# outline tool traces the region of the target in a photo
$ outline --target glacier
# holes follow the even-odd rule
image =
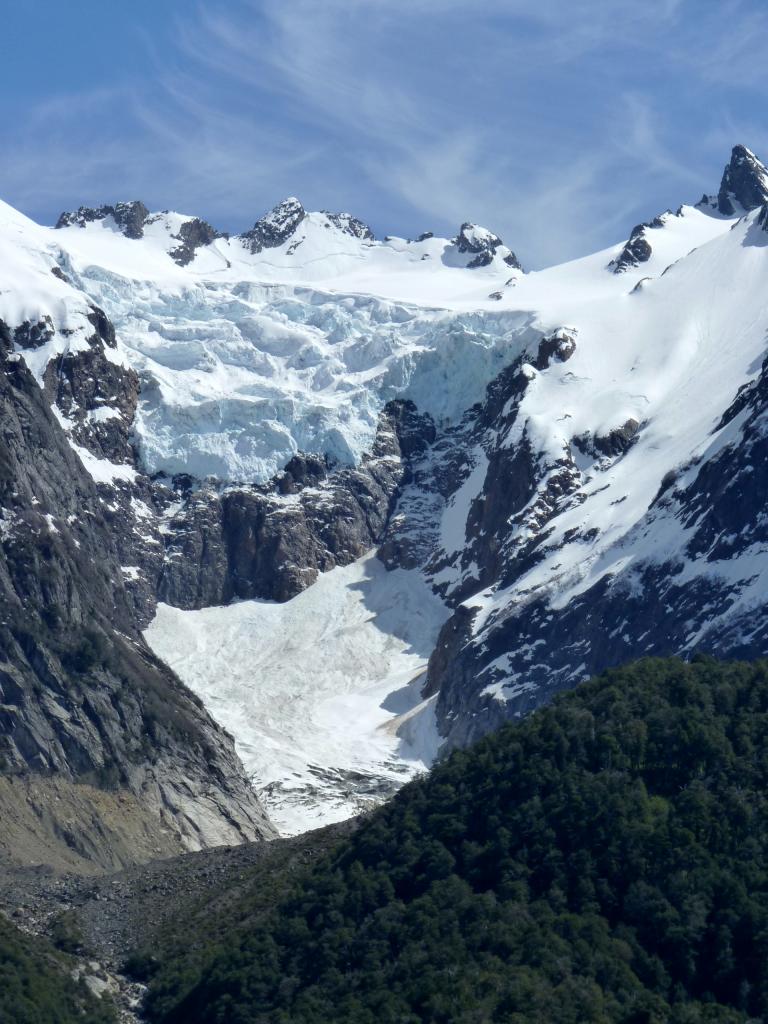
[[[448,611],[418,572],[399,569],[389,572],[375,556],[321,574],[312,586],[288,602],[243,601],[220,607],[186,611],[159,604],[156,617],[144,635],[152,648],[208,706],[216,719],[236,738],[236,748],[273,822],[285,836],[342,820],[372,806],[434,762],[440,742],[434,719],[434,700],[423,701],[420,693],[429,656]]]

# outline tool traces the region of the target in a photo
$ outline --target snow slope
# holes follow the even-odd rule
[[[640,288],[613,302],[578,301],[579,276],[563,279],[558,290],[562,311],[579,327],[574,357],[533,376],[523,400],[516,428],[504,443],[511,446],[520,440],[523,428],[542,459],[556,460],[587,432],[604,436],[633,418],[640,426],[635,443],[620,460],[585,459],[581,467],[582,484],[576,499],[551,522],[545,549],[553,553],[516,581],[513,590],[527,595],[543,586],[557,591],[556,604],[562,606],[605,573],[615,572],[618,560],[668,556],[657,535],[649,546],[615,547],[647,511],[666,474],[697,459],[712,446],[712,432],[741,386],[754,377],[765,354],[768,319],[768,236],[756,222],[756,211],[725,232],[697,248],[658,277],[649,277]],[[508,604],[513,594],[506,590],[472,600],[483,609],[476,622],[479,629],[498,604]],[[586,551],[582,539],[566,539],[576,529],[580,534],[593,528],[599,533]]]
[[[447,611],[418,572],[399,570],[389,572],[372,556],[320,576],[314,585],[285,604],[250,601],[196,611],[182,611],[162,604],[145,635],[151,647],[202,698],[214,717],[234,735],[239,755],[253,777],[273,822],[286,836],[346,818],[381,798],[432,763],[439,744],[431,701],[422,703],[420,695],[426,664]]]
[[[53,271],[58,269],[58,247],[53,241],[53,232],[38,225],[5,203],[0,202],[0,319],[11,329],[27,324],[36,324],[47,318],[50,323],[50,338],[46,343],[26,352],[24,357],[40,383],[47,363],[56,355],[65,351],[80,352],[87,348],[86,339],[93,334],[93,325],[86,319],[91,309],[87,297],[82,291],[55,276]]]

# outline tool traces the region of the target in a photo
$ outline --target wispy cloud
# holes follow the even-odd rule
[[[741,140],[758,148],[765,137],[755,96],[765,89],[757,56],[768,18],[758,0],[537,0],[485,0],[481,5],[449,0],[200,0],[175,27],[173,49],[157,47],[148,32],[143,70],[116,82],[64,95],[51,94],[27,107],[7,145],[0,181],[4,196],[28,209],[129,196],[202,214],[232,230],[244,227],[282,195],[295,191],[313,205],[350,207],[382,231],[454,230],[462,219],[476,219],[499,231],[529,264],[539,265],[616,242],[638,219],[713,187],[730,143]],[[724,16],[729,32],[717,31]]]

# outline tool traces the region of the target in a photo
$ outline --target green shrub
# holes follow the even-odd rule
[[[5,1024],[115,1024],[116,1018],[112,1004],[92,997],[83,983],[73,981],[71,975],[72,965],[59,956],[45,941],[24,935],[0,914],[0,1023]]]
[[[227,939],[190,964],[179,949],[159,967],[150,984],[149,1017],[156,1024],[457,1024],[656,1024],[727,1024],[768,1019],[768,665],[656,659],[613,670],[464,752],[457,752],[425,778],[408,786],[319,864],[298,878],[294,890],[254,922],[247,905],[261,898],[256,888],[229,914]]]

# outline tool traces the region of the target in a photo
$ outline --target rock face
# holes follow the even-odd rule
[[[198,608],[240,599],[288,600],[311,584],[319,573],[354,561],[379,543],[410,466],[434,439],[435,433],[431,418],[418,415],[412,403],[393,402],[383,411],[374,447],[357,468],[333,468],[325,456],[296,455],[273,481],[261,487],[217,489],[193,485],[183,490],[184,481],[177,481],[183,500],[164,527],[166,548],[158,589],[160,599],[180,608]]]
[[[737,145],[732,149],[731,159],[725,168],[717,198],[717,208],[723,215],[730,216],[737,212],[736,204],[745,211],[753,210],[768,200],[768,179],[763,165],[752,152],[742,145]]]
[[[501,257],[506,265],[518,270],[522,270],[522,266],[513,252],[506,247],[499,236],[485,228],[466,222],[461,225],[458,235],[453,242],[457,252],[474,256],[467,264],[468,269],[476,269],[490,265],[497,254]]]
[[[144,226],[149,216],[149,211],[142,202],[136,200],[129,202],[121,202],[114,205],[104,205],[98,208],[80,207],[77,211],[61,213],[55,228],[61,228],[76,226],[83,228],[89,223],[112,217],[120,230],[127,238],[136,239],[142,238],[144,233]]]
[[[193,218],[181,224],[179,229],[178,238],[181,244],[168,252],[174,261],[181,266],[186,266],[194,259],[197,249],[208,245],[220,238],[228,236],[218,231],[205,221],[198,218]]]
[[[99,458],[107,459],[116,464],[135,465],[135,456],[130,441],[130,433],[137,405],[139,390],[138,376],[133,370],[107,358],[106,351],[115,348],[114,329],[102,310],[94,307],[89,318],[94,327],[88,352],[62,353],[49,362],[44,375],[44,394],[49,401],[68,422],[72,439]],[[14,337],[18,345],[18,331]]]
[[[425,695],[437,694],[437,717],[449,747],[467,745],[511,717],[523,715],[547,702],[553,694],[607,668],[644,655],[702,651],[724,657],[753,658],[765,653],[768,631],[757,593],[745,599],[759,570],[758,554],[768,543],[763,507],[768,488],[768,359],[753,384],[741,391],[716,427],[726,434],[707,459],[683,468],[678,477],[667,479],[632,536],[647,537],[644,549],[663,553],[627,563],[562,603],[543,593],[501,604],[489,617],[472,598],[490,587],[501,594],[548,555],[548,523],[554,514],[583,499],[576,451],[544,465],[527,446],[524,431],[513,449],[497,440],[508,436],[529,381],[524,362],[501,375],[489,389],[487,399],[464,426],[459,449],[476,453],[474,464],[463,464],[456,450],[457,435],[438,437],[416,477],[422,493],[430,489],[441,497],[436,505],[450,504],[480,464],[482,483],[468,508],[459,555],[432,555],[425,566],[456,610],[444,627],[430,661]],[[631,419],[606,435],[577,438],[576,443],[589,458],[610,466],[627,455],[643,426]],[[415,497],[406,490],[383,551],[403,562],[409,528],[413,535],[418,516],[408,505]],[[588,546],[598,531],[586,527],[563,540]],[[440,546],[434,534],[419,553]],[[438,582],[450,570],[452,581],[448,587]],[[679,530],[680,542],[669,546]]]
[[[371,241],[375,241],[375,236],[371,228],[362,221],[348,213],[331,213],[327,211],[321,211],[336,228],[343,233],[362,240]]]
[[[242,243],[251,253],[256,254],[267,248],[275,248],[285,243],[294,233],[306,216],[306,212],[300,201],[294,197],[289,197],[278,204],[268,213],[255,223],[254,227],[240,236]]]
[[[755,657],[764,653],[768,637],[764,616],[748,605],[739,613],[737,579],[727,585],[714,574],[683,572],[681,559],[700,560],[713,566],[764,548],[767,538],[763,517],[755,513],[767,494],[765,418],[768,407],[768,389],[765,366],[755,387],[735,406],[731,416],[743,418],[743,425],[717,456],[690,471],[681,486],[669,485],[651,506],[640,529],[663,533],[664,523],[677,522],[689,533],[686,545],[673,557],[607,576],[559,609],[542,599],[504,609],[478,641],[473,612],[461,607],[445,629],[430,665],[429,690],[439,692],[438,712],[451,745],[463,745],[496,726],[506,717],[524,714],[548,700],[553,693],[599,671],[645,654],[664,654],[697,650],[728,657]],[[494,696],[492,666],[502,660],[506,679],[503,703]],[[542,652],[532,660],[533,650]]]
[[[261,807],[241,771],[230,738],[215,725],[198,702],[152,654],[141,640],[139,606],[126,585],[120,554],[120,531],[117,507],[88,474],[51,409],[49,398],[79,405],[72,432],[93,449],[114,456],[125,446],[125,433],[104,434],[98,420],[91,431],[86,421],[107,381],[99,371],[108,363],[97,327],[89,350],[61,363],[42,390],[13,348],[13,334],[4,324],[0,328],[0,405],[3,409],[0,460],[0,766],[15,787],[3,791],[8,802],[0,814],[11,816],[20,788],[36,776],[56,783],[43,793],[40,813],[54,836],[60,836],[79,785],[91,785],[130,802],[137,830],[155,839],[155,849],[193,848],[273,834]],[[81,854],[105,866],[132,859],[127,842],[116,848],[105,825],[102,835],[81,837]],[[135,380],[128,370],[123,379],[110,381],[128,417],[135,399]],[[109,339],[103,319],[95,312],[96,322]],[[147,853],[147,841],[136,845]]]

